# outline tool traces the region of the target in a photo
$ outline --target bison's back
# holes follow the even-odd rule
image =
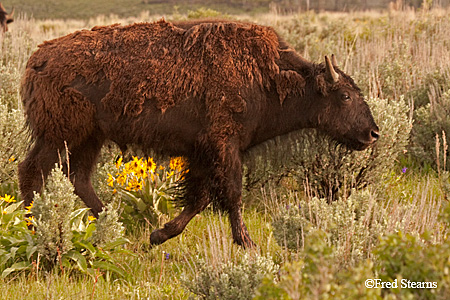
[[[240,97],[242,90],[255,85],[262,88],[270,86],[270,80],[279,72],[275,61],[278,57],[278,37],[271,28],[248,24],[232,23],[208,23],[196,25],[186,30],[164,21],[153,23],[144,23],[127,26],[114,25],[84,30],[44,43],[31,57],[28,63],[22,86],[22,97],[29,124],[35,136],[41,135],[56,142],[73,139],[73,132],[80,140],[96,128],[95,119],[96,110],[101,109],[109,112],[117,118],[121,115],[139,115],[142,111],[145,101],[152,101],[157,108],[164,111],[187,99],[197,99],[206,106],[211,118],[224,118],[216,113],[231,112],[243,112],[246,108],[246,100]],[[109,88],[100,102],[100,106],[87,97],[74,83],[81,81],[90,86],[105,86],[105,81]]]

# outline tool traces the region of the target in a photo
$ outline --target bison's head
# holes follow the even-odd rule
[[[317,91],[320,98],[315,115],[315,122],[318,128],[339,142],[355,150],[363,150],[377,141],[379,137],[379,130],[374,120],[370,110],[360,90],[351,77],[346,74],[337,68],[336,61],[333,54],[331,61],[328,57],[325,57],[325,64],[319,65],[320,73],[316,77]]]
[[[9,14],[8,14],[2,4],[0,2],[0,31],[5,32],[8,30],[7,25],[8,24],[12,22],[13,22],[13,20],[14,8],[13,11]]]

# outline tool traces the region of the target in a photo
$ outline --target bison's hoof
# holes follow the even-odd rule
[[[158,230],[153,231],[150,236],[150,244],[153,245],[158,245],[164,243],[168,238],[162,231],[164,230],[160,229],[156,229]]]
[[[238,245],[243,247],[244,248],[249,249],[247,248],[252,248],[256,247],[256,244],[249,238],[251,237],[244,237],[246,238],[242,238],[234,239],[234,243],[236,243]]]

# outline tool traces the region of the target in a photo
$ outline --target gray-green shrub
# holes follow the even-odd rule
[[[115,203],[108,203],[105,208],[99,215],[96,224],[96,230],[94,231],[90,240],[93,244],[102,247],[106,244],[116,239],[124,237],[125,228],[121,222],[119,222],[120,215],[115,207]]]
[[[29,141],[28,133],[23,128],[24,119],[23,114],[20,110],[14,110],[16,109],[9,110],[7,104],[2,104],[3,99],[0,95],[0,192],[6,193],[7,192],[12,193],[10,185],[15,185],[17,182],[17,162],[22,160],[25,154],[25,150]]]
[[[74,208],[77,197],[74,193],[74,188],[70,182],[59,168],[57,167],[52,170],[50,175],[41,194],[36,193],[34,197],[33,204],[31,208],[31,213],[33,216],[36,229],[37,242],[37,251],[43,255],[49,262],[55,262],[57,258],[66,253],[72,248],[72,234],[70,221],[69,217]]]
[[[273,280],[279,268],[270,257],[267,257],[245,253],[237,262],[229,262],[218,265],[213,265],[202,259],[198,259],[195,263],[195,275],[193,279],[186,275],[182,282],[186,289],[201,299],[234,299],[238,300],[251,299],[255,296],[256,289],[258,288],[264,278],[270,278]]]
[[[286,205],[273,219],[274,237],[278,244],[292,250],[302,250],[306,241],[303,239],[313,231],[319,229],[327,233],[327,242],[334,247],[333,255],[337,257],[338,265],[342,266],[353,265],[363,259],[368,258],[372,249],[377,243],[379,235],[385,234],[388,225],[386,208],[376,206],[381,205],[375,200],[375,196],[366,189],[352,193],[348,199],[341,199],[328,204],[326,199],[313,198],[309,200],[301,200],[295,205]]]

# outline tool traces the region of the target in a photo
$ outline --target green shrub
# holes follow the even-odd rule
[[[326,43],[318,43],[319,40],[318,37],[320,35],[321,29],[320,25],[318,25],[317,15],[313,12],[309,12],[304,14],[299,14],[295,17],[280,21],[276,23],[275,28],[280,35],[296,49],[299,53],[303,53],[307,50],[312,50],[310,51],[313,55],[316,49],[313,47],[319,47]],[[311,59],[317,59],[323,57],[315,57]]]
[[[384,56],[383,61],[377,66],[379,91],[381,97],[389,99],[394,99],[398,100],[409,91],[412,84],[414,75],[418,73],[417,66],[412,58],[411,49],[411,45],[406,42],[401,42],[399,43],[394,43],[392,48],[386,56]]]
[[[27,227],[27,222],[25,219],[25,215],[26,211],[22,209],[22,201],[17,202],[14,196],[6,195],[0,198],[0,207],[1,211],[0,220],[0,272],[2,273],[2,277],[8,276],[11,272],[20,270],[31,267],[31,259],[36,257],[36,246],[34,237],[31,231]]]
[[[0,199],[0,208],[2,212],[0,223],[0,270],[3,278],[17,271],[39,272],[40,269],[47,270],[58,269],[69,272],[76,269],[83,273],[96,277],[99,269],[107,278],[116,277],[129,280],[133,277],[124,266],[117,264],[117,260],[112,254],[116,252],[129,254],[120,247],[129,241],[123,237],[123,229],[120,223],[117,223],[117,213],[111,205],[107,211],[102,212],[97,221],[93,218],[86,215],[89,209],[85,208],[74,210],[75,201],[77,197],[73,194],[73,187],[59,168],[55,168],[48,179],[42,194],[36,194],[33,203],[27,210],[21,209],[22,202],[15,202],[11,196],[6,195]],[[31,226],[35,229],[31,230],[27,226]]]
[[[312,190],[319,198],[336,199],[340,196],[348,196],[352,189],[360,189],[372,183],[379,183],[385,174],[393,167],[399,154],[403,152],[407,144],[411,125],[407,116],[408,108],[404,101],[390,101],[383,99],[369,99],[368,102],[372,110],[374,118],[380,129],[380,139],[374,146],[362,151],[349,151],[346,147],[337,144],[315,130],[307,129],[286,136],[278,137],[259,146],[249,154],[245,161],[244,172],[244,185],[247,190],[263,186],[271,181],[279,182],[284,178],[291,178],[300,185],[307,181]]]
[[[376,270],[381,280],[390,282],[397,281],[398,288],[384,292],[396,294],[399,299],[446,299],[450,291],[450,276],[448,271],[450,267],[450,245],[448,240],[441,244],[434,244],[431,242],[430,235],[426,234],[419,236],[409,234],[405,234],[400,231],[383,238],[374,253],[376,255],[377,263]],[[408,282],[420,282],[423,287],[420,288],[408,286]]]
[[[414,124],[411,136],[411,142],[409,148],[411,154],[419,163],[430,165],[437,169],[450,170],[446,163],[449,157],[449,153],[446,148],[450,141],[450,112],[450,89],[441,94],[437,93],[428,104],[417,109],[414,115]]]
[[[24,30],[18,30],[13,32],[8,32],[7,34],[0,37],[0,104],[7,105],[8,110],[15,109],[19,109],[21,106],[21,102],[19,96],[19,90],[21,79],[25,65],[29,57],[36,47],[36,41],[33,41],[28,32]]]
[[[26,33],[13,34],[9,33],[0,37],[0,195],[7,193],[17,195],[17,163],[24,158],[26,148],[29,143],[29,139],[28,134],[24,128],[25,123],[23,113],[21,110],[21,102],[19,96],[19,87],[22,74],[22,70],[33,47],[31,42]]]
[[[254,299],[266,299],[263,295],[274,295],[275,297],[268,299],[368,299],[381,299],[380,294],[380,289],[365,289],[364,284],[366,279],[375,277],[372,262],[365,261],[355,267],[344,270],[339,269],[339,259],[333,255],[334,247],[330,245],[326,242],[330,235],[316,228],[305,235],[305,248],[299,253],[300,259],[295,261],[286,263],[281,269],[279,273],[279,281],[275,283],[264,281],[263,285],[258,289],[258,296]]]
[[[257,255],[251,256],[246,252],[236,263],[230,262],[218,265],[211,264],[202,259],[198,259],[195,263],[195,277],[191,278],[185,274],[183,281],[185,288],[201,299],[251,299],[254,297],[256,290],[259,286],[264,278],[271,278],[268,280],[273,280],[278,270],[278,266],[274,263],[270,257],[265,257]]]
[[[326,199],[314,198],[310,200],[301,200],[297,205],[289,205],[282,209],[273,219],[274,237],[278,244],[292,250],[300,251],[306,242],[303,238],[311,232],[319,229],[327,233],[327,242],[335,248],[333,254],[337,259],[338,265],[342,267],[353,265],[366,258],[370,258],[371,249],[378,243],[378,237],[387,231],[387,213],[384,207],[375,207],[380,204],[375,200],[375,196],[366,189],[354,193],[347,199],[341,199],[328,204]]]
[[[340,257],[334,255],[336,248],[328,244],[330,235],[318,229],[314,229],[305,234],[305,248],[297,254],[301,259],[285,264],[281,269],[279,281],[274,283],[265,281],[258,291],[256,299],[266,299],[263,295],[276,295],[272,299],[435,299],[447,299],[450,291],[450,276],[448,271],[450,267],[450,244],[448,240],[438,244],[434,244],[430,235],[426,233],[422,235],[405,234],[400,231],[383,236],[380,243],[372,252],[373,260],[362,260],[357,264],[343,269],[339,268]],[[369,288],[365,286],[366,279],[378,279],[382,282],[397,282],[397,288],[383,289],[379,287],[375,288]],[[444,212],[447,225],[449,220],[449,205]],[[423,287],[417,289],[418,284]],[[415,284],[415,289],[411,286]]]

